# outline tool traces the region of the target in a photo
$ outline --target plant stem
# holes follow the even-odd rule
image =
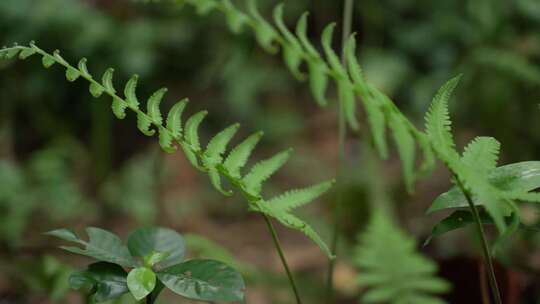
[[[279,255],[282,263],[287,275],[295,296],[297,304],[301,304],[302,302],[300,298],[298,290],[293,276],[291,272],[280,244],[280,242],[274,227],[269,217],[265,213],[261,213],[264,218],[269,230],[270,230],[273,240],[274,244]]]
[[[458,186],[461,190],[464,195],[473,214],[475,221],[477,230],[481,240],[485,264],[489,275],[490,287],[493,299],[496,304],[502,304],[501,297],[495,273],[492,259],[488,244],[478,210],[473,201],[469,192],[465,188],[459,178],[454,174]]]
[[[343,173],[345,166],[345,141],[347,133],[345,118],[345,113],[344,105],[339,101],[338,116],[338,158],[339,156],[336,178],[337,176],[337,186],[336,205],[334,206],[333,223],[333,228],[330,251],[336,256],[339,242],[339,237],[341,225],[342,211],[343,191],[344,187],[343,182]],[[345,57],[344,55],[345,45],[348,38],[350,36],[352,24],[353,0],[345,0],[343,11],[342,38],[342,51],[341,58],[343,63]],[[326,285],[327,291],[327,302],[332,303],[334,299],[333,276],[336,259],[329,260],[327,275],[327,281]]]

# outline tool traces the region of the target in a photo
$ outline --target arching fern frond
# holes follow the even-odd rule
[[[416,304],[434,304],[446,303],[435,295],[449,291],[450,285],[444,280],[436,277],[437,267],[435,263],[416,252],[416,241],[395,226],[384,212],[376,209],[370,220],[367,230],[360,235],[358,245],[355,251],[354,262],[360,269],[358,277],[358,284],[367,290],[361,298],[362,303]]]
[[[282,55],[286,66],[297,79],[302,80],[307,78],[311,92],[316,102],[322,107],[328,104],[327,93],[331,79],[336,87],[338,101],[342,104],[347,123],[355,131],[359,126],[356,110],[356,103],[359,98],[364,107],[374,144],[381,157],[386,158],[388,154],[385,129],[390,128],[403,165],[403,175],[409,192],[413,191],[415,179],[422,174],[432,170],[434,163],[433,153],[425,134],[417,129],[397,108],[390,98],[367,82],[360,67],[355,50],[356,43],[353,33],[347,41],[345,51],[346,63],[343,64],[331,45],[335,22],[326,26],[321,36],[323,53],[320,53],[307,36],[308,12],[303,13],[297,22],[294,33],[288,28],[284,19],[284,5],[279,3],[274,9],[272,15],[275,27],[263,18],[256,7],[256,0],[247,0],[247,12],[245,13],[228,0],[185,0],[181,2],[194,6],[199,13],[205,14],[212,10],[221,11],[225,16],[232,31],[237,32],[245,26],[252,29],[259,44],[270,53],[275,53],[278,46],[282,51]],[[424,153],[424,160],[420,168],[415,168],[417,145]],[[308,72],[302,72],[300,68],[304,62]]]
[[[18,55],[22,60],[36,54],[41,56],[43,65],[48,68],[56,64],[66,68],[66,78],[70,81],[82,78],[90,83],[89,92],[96,98],[105,94],[112,98],[112,111],[118,119],[126,118],[126,109],[137,115],[137,126],[143,134],[151,136],[159,132],[159,143],[163,150],[170,153],[176,151],[179,145],[187,158],[194,167],[208,174],[212,185],[224,195],[232,195],[233,191],[222,189],[221,179],[226,179],[245,197],[250,210],[261,212],[276,219],[288,227],[303,232],[317,244],[329,258],[333,256],[326,245],[318,235],[307,223],[290,213],[294,208],[305,204],[321,195],[331,187],[332,181],[301,190],[288,192],[282,195],[274,205],[264,199],[262,193],[262,184],[287,161],[291,150],[282,152],[253,166],[248,174],[243,175],[241,170],[263,133],[256,133],[245,140],[224,157],[228,144],[239,128],[239,124],[234,124],[220,132],[211,138],[205,149],[201,148],[201,141],[198,130],[208,111],[201,111],[190,116],[182,126],[182,116],[187,104],[186,98],[178,102],[171,108],[164,125],[160,104],[167,92],[166,88],[159,89],[148,99],[146,112],[141,110],[136,91],[138,77],[134,76],[129,79],[124,88],[124,97],[118,96],[113,82],[114,69],[108,68],[99,81],[95,80],[86,66],[86,59],[82,59],[76,68],[61,57],[59,51],[49,54],[32,43],[28,46],[16,46],[0,49],[0,58],[13,58]]]
[[[442,160],[451,172],[455,175],[457,182],[461,183],[465,191],[472,195],[473,205],[481,205],[487,212],[492,219],[502,236],[505,237],[516,229],[519,218],[518,210],[515,200],[535,201],[535,196],[527,192],[531,189],[507,188],[501,188],[500,181],[494,180],[490,177],[495,170],[501,143],[490,137],[477,137],[465,149],[461,157],[456,150],[450,128],[451,123],[448,108],[448,102],[452,92],[456,86],[459,78],[457,77],[444,84],[434,98],[426,117],[426,127],[429,141],[438,158]],[[446,195],[444,199],[436,199],[430,211],[441,209],[441,203],[447,204],[446,208],[456,208],[455,201],[465,197],[461,194],[457,195],[455,190],[453,196]],[[509,227],[506,222],[505,218],[510,216],[514,219]]]

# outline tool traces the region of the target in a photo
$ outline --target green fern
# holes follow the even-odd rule
[[[284,4],[278,4],[273,11],[273,18],[276,28],[263,18],[256,7],[256,0],[247,0],[248,13],[245,13],[235,6],[228,0],[185,0],[181,3],[186,3],[195,7],[198,13],[206,14],[213,10],[221,11],[225,16],[232,31],[236,33],[247,27],[252,29],[259,44],[270,53],[275,53],[279,47],[282,51],[282,55],[286,66],[297,79],[302,80],[307,78],[311,92],[315,100],[320,106],[328,105],[327,96],[330,79],[334,82],[337,92],[338,101],[342,104],[348,125],[354,130],[359,128],[356,110],[357,99],[361,100],[367,115],[367,121],[371,130],[374,144],[381,157],[386,158],[388,154],[386,135],[386,128],[391,129],[403,166],[403,175],[409,192],[413,191],[415,181],[418,176],[432,170],[434,163],[433,153],[424,133],[418,130],[397,108],[390,98],[367,82],[359,65],[355,50],[356,42],[353,33],[346,42],[345,52],[346,61],[344,65],[331,46],[335,22],[327,25],[322,34],[321,40],[324,56],[320,53],[307,36],[307,11],[299,18],[294,33],[288,29],[284,20]],[[424,160],[420,168],[416,170],[416,145],[420,148],[424,155]],[[302,63],[306,64],[307,70],[306,74],[300,70]]]
[[[232,195],[233,191],[222,189],[222,178],[226,179],[246,198],[250,210],[263,213],[276,219],[288,227],[302,232],[318,244],[328,257],[333,257],[328,248],[319,236],[307,223],[291,214],[291,210],[316,198],[328,190],[333,183],[332,181],[304,189],[287,192],[277,199],[266,201],[262,196],[262,184],[287,161],[291,150],[282,152],[267,160],[257,163],[248,174],[242,175],[241,170],[263,133],[256,133],[237,146],[224,158],[227,145],[240,126],[236,123],[220,132],[211,139],[205,148],[201,147],[198,129],[206,115],[206,111],[198,112],[187,119],[186,123],[182,127],[182,116],[188,100],[184,99],[173,106],[167,117],[165,126],[159,106],[167,90],[163,88],[152,94],[147,103],[147,112],[140,109],[136,91],[138,76],[133,76],[124,87],[125,99],[117,95],[113,82],[114,69],[107,69],[100,82],[96,81],[89,72],[84,58],[80,61],[77,67],[71,65],[62,58],[59,51],[49,54],[32,43],[28,46],[17,46],[0,49],[0,58],[13,58],[18,55],[23,60],[35,54],[42,56],[42,63],[47,68],[55,64],[65,67],[67,80],[73,81],[82,77],[90,83],[89,92],[96,98],[105,93],[112,98],[112,111],[119,120],[125,118],[127,109],[136,114],[138,127],[142,133],[149,136],[159,133],[159,143],[163,150],[170,153],[177,150],[177,145],[181,147],[189,161],[198,169],[208,174],[212,184],[217,190],[225,195]]]
[[[416,240],[406,235],[392,223],[386,214],[379,210],[375,210],[366,231],[360,235],[359,242],[354,258],[354,263],[361,269],[358,278],[358,284],[368,290],[361,297],[362,303],[420,304],[436,304],[445,302],[434,295],[446,292],[450,289],[450,285],[442,279],[436,277],[437,267],[435,263],[416,252]]]
[[[483,206],[492,218],[498,229],[504,235],[517,229],[514,222],[509,229],[504,218],[511,215],[518,219],[517,206],[515,200],[536,201],[535,195],[522,191],[503,190],[499,188],[489,180],[489,173],[495,169],[500,148],[499,142],[493,138],[487,137],[480,137],[475,139],[467,145],[461,157],[456,150],[451,131],[451,122],[448,109],[448,101],[459,80],[459,76],[452,79],[442,86],[435,96],[426,117],[426,132],[430,143],[438,158],[442,160],[468,193],[472,195],[474,201]]]

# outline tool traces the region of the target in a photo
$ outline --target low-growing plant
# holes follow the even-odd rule
[[[146,303],[150,304],[154,303],[164,288],[168,289],[177,294],[189,299],[210,302],[220,302],[243,301],[245,284],[241,274],[231,267],[219,261],[207,259],[197,259],[185,260],[186,248],[183,237],[174,230],[158,227],[140,228],[132,232],[128,237],[126,246],[118,236],[108,231],[99,228],[89,227],[85,229],[89,237],[88,241],[81,239],[73,232],[67,229],[52,230],[46,234],[74,243],[79,246],[60,246],[64,250],[96,259],[98,262],[89,265],[86,270],[76,272],[70,276],[69,281],[71,288],[76,289],[89,288],[92,301],[96,303],[116,299],[127,293],[131,293],[135,299],[139,301],[144,299]]]
[[[338,184],[343,182],[341,172],[345,167],[345,141],[348,125],[354,132],[359,126],[355,103],[360,100],[365,110],[373,144],[383,159],[389,155],[386,133],[389,129],[402,163],[404,180],[408,191],[413,192],[415,180],[432,169],[436,159],[440,160],[453,175],[452,181],[456,187],[438,198],[430,210],[461,208],[434,228],[433,236],[461,227],[466,223],[474,222],[480,237],[494,302],[502,303],[493,267],[492,256],[493,247],[489,245],[484,230],[485,219],[494,223],[500,235],[494,247],[513,234],[521,226],[517,201],[540,202],[540,194],[530,191],[540,186],[538,162],[526,162],[496,167],[500,143],[492,137],[476,137],[460,155],[457,151],[451,131],[448,102],[459,81],[459,76],[445,83],[436,94],[425,117],[425,131],[421,130],[403,114],[388,96],[368,82],[360,67],[356,52],[355,34],[350,34],[353,0],[345,0],[343,24],[342,56],[338,56],[331,45],[335,24],[326,25],[321,38],[323,54],[309,41],[307,34],[307,13],[303,14],[297,24],[295,34],[288,29],[283,18],[283,5],[276,6],[273,16],[277,28],[265,20],[257,9],[255,0],[247,0],[247,14],[227,0],[186,0],[180,2],[194,5],[202,15],[215,9],[223,12],[231,29],[236,32],[246,26],[252,28],[259,43],[266,50],[273,53],[281,47],[286,65],[299,80],[308,79],[313,96],[321,106],[326,105],[330,78],[334,80],[338,103],[338,130],[340,158]],[[297,303],[302,302],[270,218],[274,218],[287,227],[303,232],[316,243],[331,260],[328,273],[329,304],[333,301],[332,290],[333,260],[338,244],[342,189],[338,187],[334,220],[334,233],[330,249],[308,224],[293,214],[293,210],[320,196],[330,188],[333,180],[302,189],[289,191],[270,200],[262,197],[262,184],[286,162],[290,151],[284,151],[269,159],[259,162],[246,175],[240,172],[263,133],[254,133],[224,156],[228,144],[239,128],[237,123],[214,135],[205,148],[201,147],[198,129],[207,112],[202,111],[192,115],[183,125],[181,117],[188,101],[183,100],[174,105],[164,122],[159,106],[167,89],[157,90],[148,100],[146,112],[142,111],[136,93],[138,77],[134,75],[125,85],[123,98],[118,95],[113,84],[113,70],[109,68],[98,82],[89,72],[84,58],[77,66],[70,65],[56,50],[52,55],[30,42],[29,46],[12,46],[0,50],[0,57],[25,59],[36,54],[41,55],[43,65],[47,68],[55,64],[64,66],[68,81],[74,81],[82,77],[90,83],[90,93],[96,98],[106,94],[112,98],[112,109],[117,118],[124,119],[127,108],[136,114],[138,128],[147,136],[159,134],[159,143],[165,152],[174,152],[179,146],[194,167],[208,174],[211,183],[222,195],[229,196],[234,193],[223,185],[223,179],[240,192],[248,204],[248,208],[263,215],[291,284]],[[361,282],[369,288],[363,300],[375,303],[440,303],[432,294],[448,290],[447,284],[433,276],[435,270],[432,263],[416,255],[412,250],[415,243],[391,228],[390,222],[380,213],[373,211],[370,228],[361,241],[358,264],[367,271],[361,275]],[[133,277],[151,278],[154,273],[150,268],[155,264],[133,264],[133,255],[151,260],[166,260],[159,251],[140,254],[121,249],[121,256],[106,257],[105,262],[136,268]],[[69,247],[72,252],[87,254],[99,229],[88,229],[90,242],[83,241],[67,230],[55,231],[53,235],[87,246],[87,250]],[[380,240],[384,234],[391,234],[392,254],[403,254],[403,263],[389,264],[387,256],[380,258],[386,244]],[[127,286],[137,298],[151,297],[155,286],[148,288],[136,280],[141,290],[129,287],[129,275],[127,275]],[[418,169],[417,148],[422,150],[423,160]],[[303,62],[307,67],[307,74],[301,70]],[[122,248],[115,236],[114,246]],[[401,274],[398,278],[391,277],[395,273]],[[535,171],[533,179],[528,173]],[[409,275],[414,275],[415,279],[410,281]]]

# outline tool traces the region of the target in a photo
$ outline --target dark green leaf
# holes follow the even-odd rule
[[[78,272],[71,275],[69,281],[71,288],[78,290],[85,286],[90,286],[93,292],[92,299],[97,302],[103,302],[117,298],[129,291],[126,280],[126,273],[123,268],[115,264],[104,262],[100,262],[89,265],[87,270]]]
[[[138,229],[129,235],[128,240],[128,246],[129,250],[133,256],[143,258],[155,253],[161,253],[168,254],[168,256],[157,264],[160,267],[165,268],[179,263],[183,261],[185,253],[185,245],[182,236],[173,230],[159,227],[150,227],[148,228],[142,228]]]
[[[133,267],[136,263],[132,258],[128,250],[122,243],[119,237],[108,231],[99,228],[89,227],[85,229],[89,237],[88,242],[78,238],[74,233],[70,233],[69,230],[55,230],[48,233],[48,235],[58,237],[67,241],[71,241],[84,246],[84,248],[74,247],[68,247],[62,246],[61,248],[74,253],[83,255],[94,258],[98,260],[112,263],[128,267]]]
[[[492,171],[489,175],[489,182],[501,190],[510,191],[516,191],[527,192],[540,187],[540,161],[527,161],[501,166]],[[465,197],[458,187],[454,186],[448,191],[437,197],[427,212],[430,213],[440,210],[450,208],[458,208],[469,207]],[[482,205],[482,203],[473,197],[474,205]]]
[[[191,260],[171,267],[157,273],[158,278],[164,283],[164,285],[176,293],[190,299],[205,301],[242,301],[244,297],[245,284],[241,275],[232,268],[225,264],[218,261],[200,259],[202,260]]]

